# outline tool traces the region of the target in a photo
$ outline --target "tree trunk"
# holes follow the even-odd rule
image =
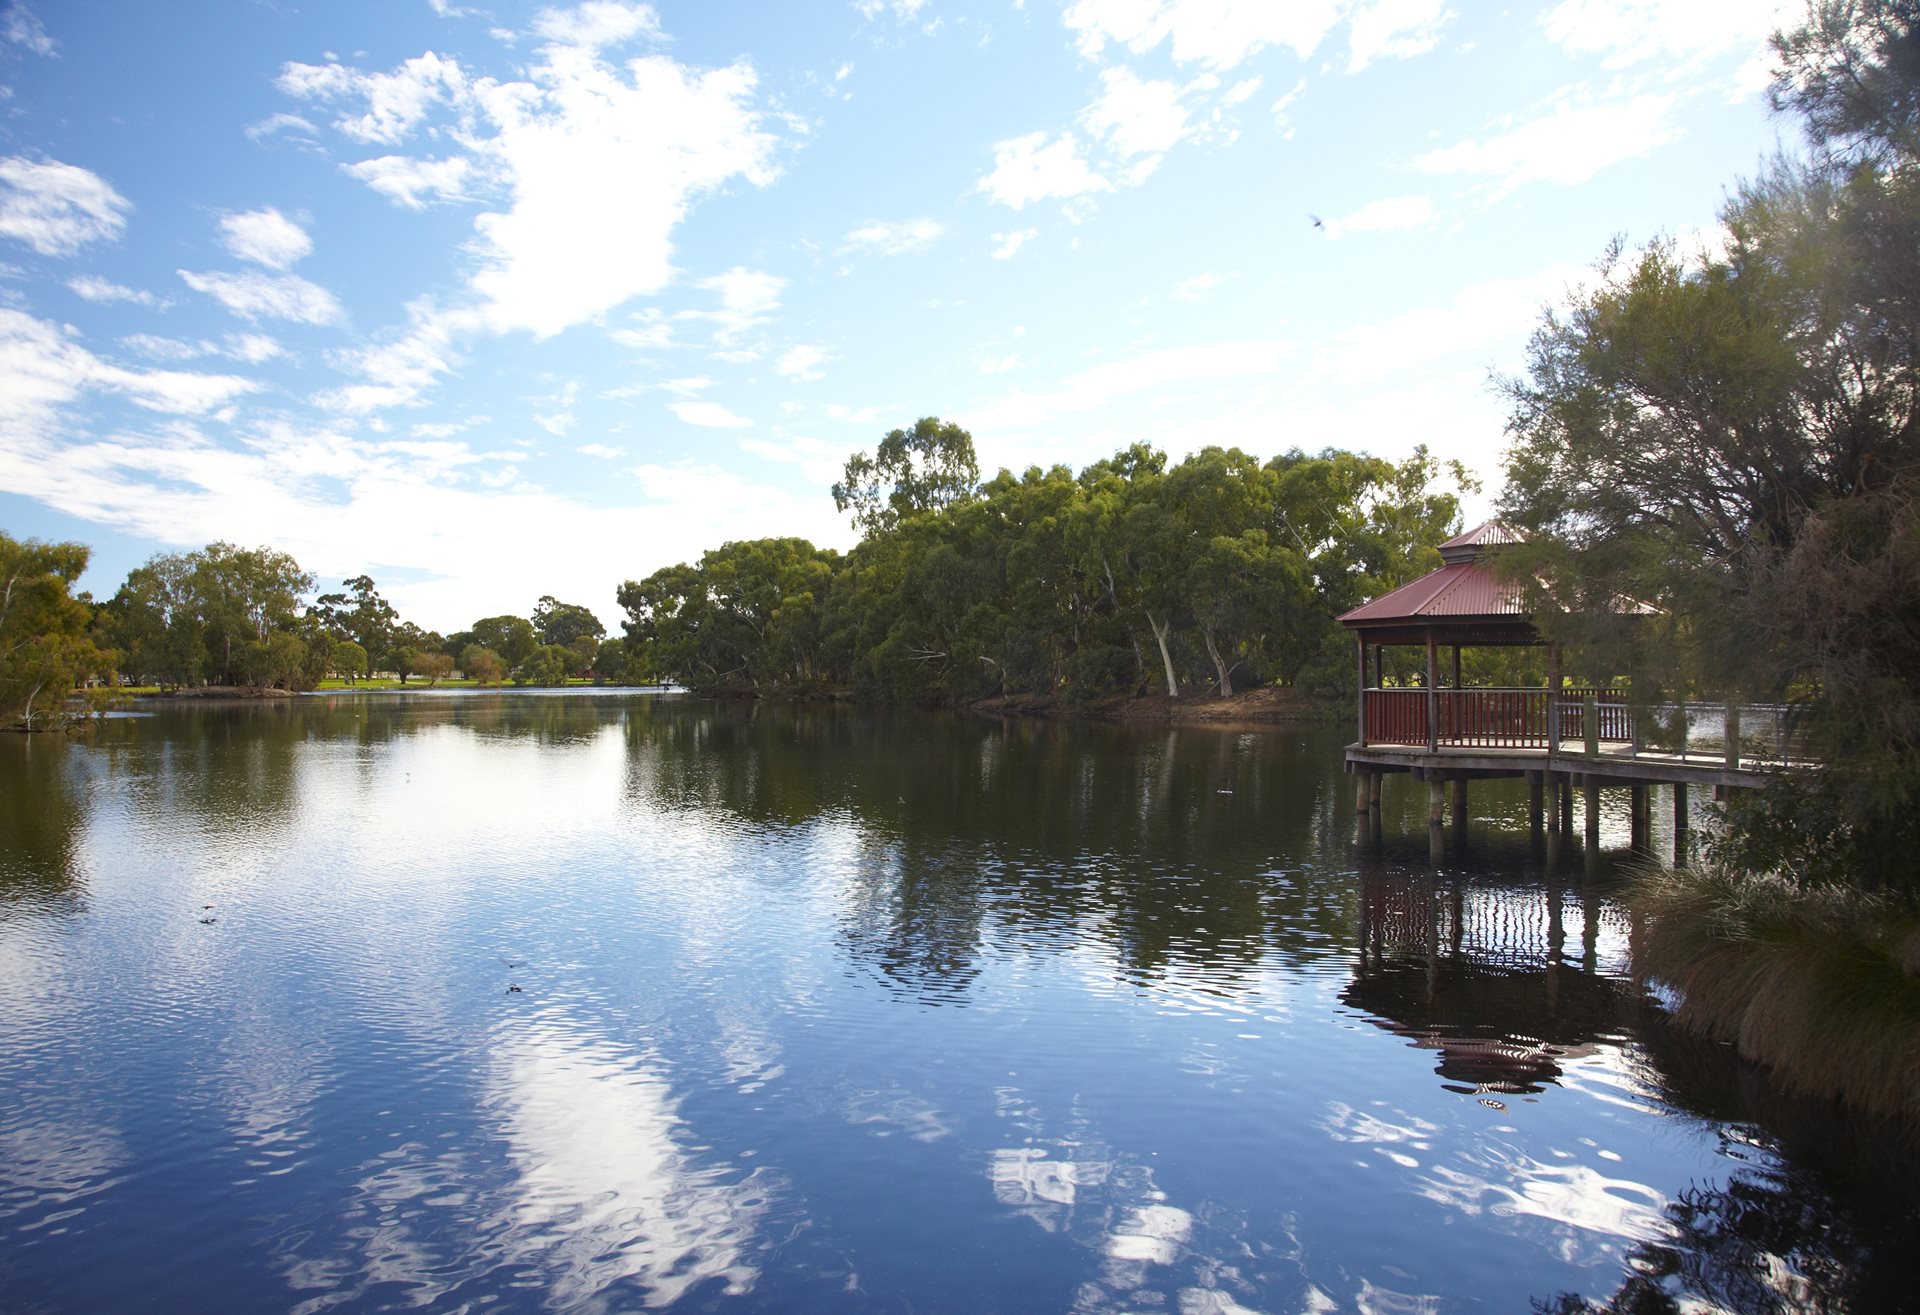
[[[1147,618],[1153,631],[1163,661],[1168,697],[1177,699],[1179,695],[1178,685],[1167,644],[1167,640],[1171,630],[1171,613],[1164,625],[1147,613]]]
[[[1231,684],[1230,671],[1218,649],[1214,641],[1213,628],[1209,626],[1203,626],[1203,636],[1206,649],[1216,668],[1219,682],[1218,692],[1221,698],[1231,697],[1234,691]]]

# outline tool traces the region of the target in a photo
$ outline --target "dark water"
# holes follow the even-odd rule
[[[1628,823],[1609,816],[1601,856],[1551,873],[1529,847],[1521,793],[1476,786],[1473,823],[1438,872],[1428,866],[1423,799],[1389,781],[1384,840],[1357,844],[1339,732],[1170,730],[721,705],[659,697],[360,696],[276,708],[184,709],[106,724],[88,741],[0,736],[0,1311],[629,1310],[1286,1313],[1575,1310],[1883,1311],[1914,1308],[1915,1155],[1829,1107],[1786,1100],[1721,1048],[1676,1038],[1631,970],[1634,926],[1611,896]]]

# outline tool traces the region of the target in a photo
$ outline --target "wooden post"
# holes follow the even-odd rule
[[[1589,757],[1597,757],[1599,753],[1599,731],[1597,694],[1589,693],[1583,699],[1584,753]]]
[[[1429,845],[1430,861],[1437,866],[1444,861],[1444,782],[1438,774],[1430,774],[1428,778],[1429,784]]]
[[[1362,766],[1355,769],[1355,812],[1363,816],[1369,811],[1371,796],[1369,784],[1370,772]]]
[[[1632,819],[1632,846],[1637,851],[1644,851],[1650,847],[1651,820],[1648,787],[1642,783],[1635,783],[1630,788],[1630,807]]]
[[[1373,771],[1368,774],[1370,811],[1376,815],[1381,811],[1382,784],[1385,773],[1380,771]]]
[[[1372,687],[1378,689],[1383,687],[1383,656],[1384,644],[1374,644],[1373,649],[1373,662]]]
[[[1590,850],[1597,848],[1599,838],[1600,816],[1600,786],[1598,777],[1588,773],[1585,778],[1585,834],[1586,842]]]
[[[1571,837],[1573,830],[1573,811],[1572,788],[1575,783],[1572,773],[1562,773],[1559,800],[1559,828],[1566,836]]]
[[[1674,861],[1676,866],[1684,865],[1687,860],[1689,818],[1688,813],[1688,786],[1684,783],[1675,783],[1673,787],[1674,847]]]
[[[1427,666],[1426,671],[1428,730],[1428,751],[1434,751],[1438,748],[1439,720],[1437,689],[1437,646],[1434,634],[1430,629],[1427,635]]]
[[[1548,695],[1546,724],[1547,744],[1550,756],[1559,754],[1560,746],[1559,695],[1561,679],[1559,665],[1559,649],[1557,644],[1549,643],[1548,647]]]
[[[1456,824],[1463,824],[1467,816],[1468,780],[1463,775],[1452,780],[1452,812]]]
[[[1525,775],[1528,784],[1530,832],[1536,837],[1543,831],[1543,802],[1544,786],[1543,773],[1539,770],[1528,770]]]
[[[1358,636],[1358,674],[1357,743],[1364,747],[1368,742],[1367,695],[1367,644],[1363,634]]]
[[[1452,686],[1455,690],[1462,688],[1462,671],[1461,646],[1457,643],[1452,646],[1452,673],[1453,679]]]
[[[1740,710],[1737,704],[1728,703],[1725,712],[1725,742],[1724,747],[1726,767],[1730,770],[1737,770],[1740,765]]]

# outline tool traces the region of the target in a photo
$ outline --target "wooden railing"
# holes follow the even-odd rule
[[[1432,742],[1442,747],[1547,748],[1550,692],[1543,688],[1445,688],[1432,691]],[[1421,746],[1430,743],[1429,691],[1417,688],[1365,690],[1367,743]],[[1599,740],[1625,744],[1633,740],[1632,718],[1624,691],[1565,688],[1560,691],[1560,741],[1582,743],[1586,734],[1584,710],[1589,696],[1594,698]]]
[[[1442,688],[1431,691],[1421,688],[1365,689],[1365,743],[1394,746],[1466,748],[1549,749],[1556,741],[1549,728],[1549,712],[1557,709],[1559,750],[1571,754],[1606,751],[1609,755],[1651,755],[1687,761],[1697,758],[1738,766],[1743,762],[1785,764],[1810,761],[1793,707],[1773,704],[1661,704],[1640,708],[1637,719],[1625,690],[1564,687],[1556,699],[1544,688]],[[1595,734],[1589,740],[1587,718],[1591,707]]]

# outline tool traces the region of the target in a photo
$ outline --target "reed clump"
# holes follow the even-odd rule
[[[1677,1024],[1734,1044],[1742,1054],[1770,1068],[1785,1087],[1804,1094],[1837,1099],[1920,1132],[1920,913],[1903,900],[1840,888],[1804,889],[1784,880],[1706,869],[1643,873],[1630,897],[1648,919],[1641,949],[1641,968],[1678,991]]]

